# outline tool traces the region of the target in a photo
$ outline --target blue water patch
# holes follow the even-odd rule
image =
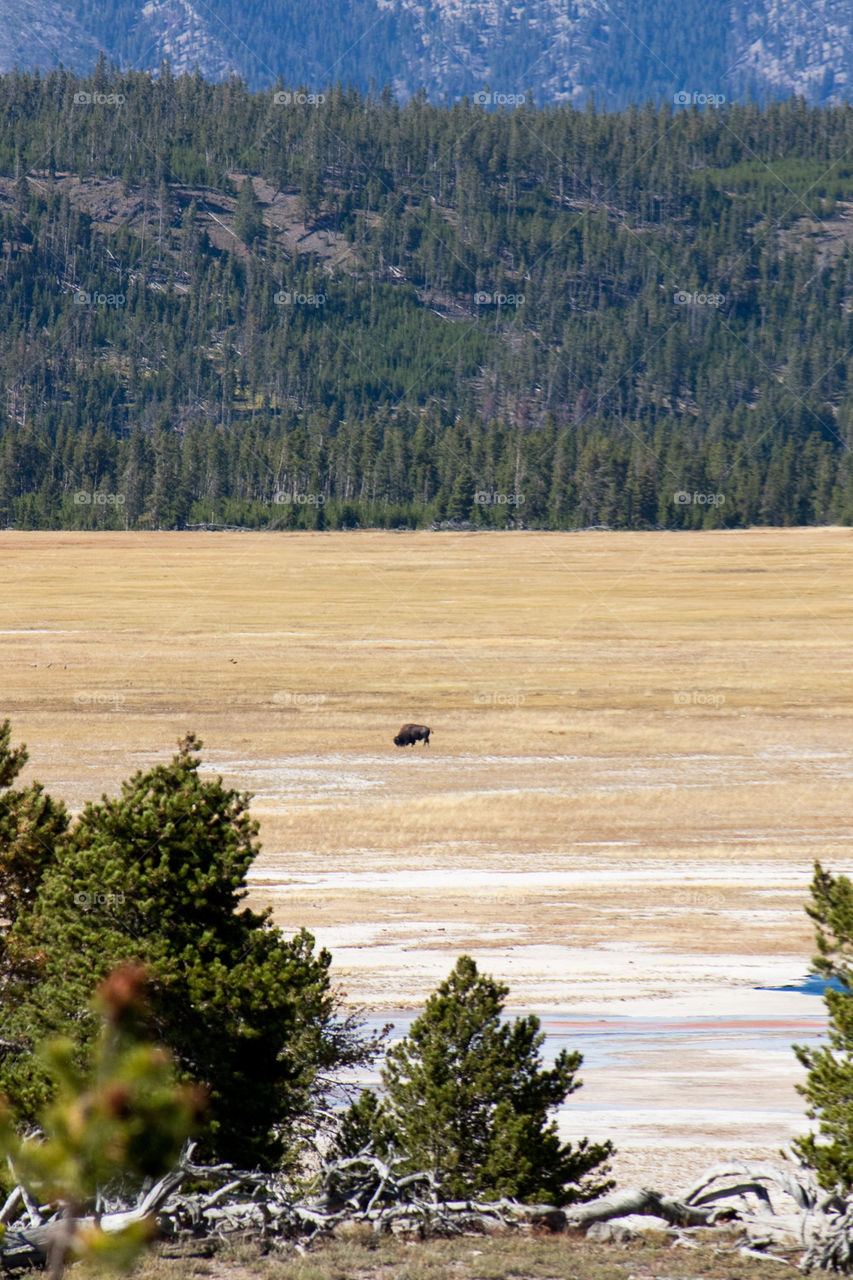
[[[837,978],[827,979],[818,974],[812,974],[803,978],[800,982],[773,987],[756,987],[757,990],[795,992],[808,995],[822,996],[827,989],[842,992],[848,992],[848,988]]]

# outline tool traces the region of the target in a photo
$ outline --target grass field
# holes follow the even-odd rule
[[[231,1247],[210,1258],[190,1255],[181,1246],[165,1246],[157,1253],[148,1255],[137,1272],[140,1280],[446,1280],[450,1275],[456,1280],[674,1280],[776,1280],[782,1273],[780,1261],[741,1256],[736,1252],[737,1232],[725,1233],[718,1229],[692,1248],[673,1244],[673,1239],[662,1231],[650,1231],[625,1245],[597,1244],[574,1235],[542,1236],[474,1236],[425,1242],[373,1237],[365,1232],[319,1244],[302,1256],[260,1256],[249,1248]],[[800,1254],[792,1253],[792,1263]]]
[[[32,753],[28,772],[76,807],[167,754],[189,727],[204,738],[207,766],[254,794],[264,850],[253,871],[253,904],[269,904],[283,928],[307,925],[331,948],[348,999],[375,1007],[416,1005],[465,949],[511,985],[511,1002],[528,1007],[596,1007],[599,1002],[746,989],[805,972],[813,945],[803,908],[814,857],[836,870],[851,871],[853,531],[828,529],[692,533],[28,534],[0,534],[1,709]],[[390,739],[407,719],[432,725],[432,746],[398,750]]]

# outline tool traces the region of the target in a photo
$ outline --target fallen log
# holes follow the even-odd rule
[[[175,1169],[136,1196],[136,1202],[123,1207],[122,1192],[96,1197],[96,1208],[110,1209],[70,1222],[52,1206],[36,1206],[23,1186],[10,1195],[0,1211],[8,1226],[0,1247],[0,1268],[43,1267],[67,1251],[69,1230],[94,1225],[113,1233],[147,1219],[165,1237],[222,1240],[240,1233],[260,1239],[287,1241],[295,1248],[321,1238],[350,1223],[365,1223],[375,1232],[411,1233],[421,1236],[545,1227],[552,1231],[583,1228],[632,1215],[661,1217],[685,1244],[690,1241],[679,1233],[737,1220],[752,1251],[800,1243],[807,1251],[802,1266],[853,1272],[853,1205],[819,1188],[809,1171],[780,1170],[764,1164],[735,1163],[715,1166],[681,1196],[668,1196],[647,1187],[632,1188],[568,1207],[522,1204],[516,1201],[442,1200],[435,1176],[427,1171],[401,1173],[399,1160],[381,1161],[368,1152],[321,1166],[312,1194],[298,1199],[279,1175],[234,1169],[230,1164],[207,1166],[194,1163],[190,1146]],[[185,1194],[181,1186],[189,1178],[201,1188]]]
[[[50,1223],[45,1225],[22,1228],[10,1228],[6,1230],[0,1245],[0,1260],[4,1271],[24,1269],[46,1268],[52,1247],[58,1235],[57,1224]]]
[[[683,1201],[664,1196],[650,1188],[632,1188],[623,1192],[608,1195],[582,1205],[570,1207],[566,1212],[566,1222],[568,1227],[583,1227],[594,1223],[636,1214],[656,1216],[665,1219],[670,1225],[682,1227],[696,1227],[712,1225],[724,1216],[735,1217],[735,1210],[730,1207],[725,1209],[689,1205]]]
[[[764,1199],[769,1187],[775,1187],[790,1198],[800,1210],[825,1212],[829,1208],[843,1209],[846,1203],[834,1192],[828,1192],[820,1187],[811,1171],[798,1166],[796,1173],[762,1162],[734,1162],[715,1166],[704,1172],[702,1177],[682,1196],[686,1203],[699,1204],[725,1195],[742,1194],[750,1191]],[[741,1181],[726,1191],[712,1187],[712,1183],[732,1179]]]
[[[801,1270],[808,1272],[816,1268],[838,1274],[850,1274],[853,1270],[853,1206],[828,1224],[809,1246],[800,1264]]]
[[[0,1242],[0,1266],[7,1271],[29,1268],[45,1268],[50,1262],[55,1249],[61,1248],[63,1252],[70,1239],[71,1229],[68,1219],[57,1214],[51,1221],[43,1222],[42,1216],[24,1187],[14,1189],[21,1194],[17,1198],[14,1191],[8,1198],[2,1210],[11,1216],[16,1204],[26,1207],[29,1218],[38,1220],[30,1225],[8,1226]],[[134,1206],[127,1210],[98,1216],[92,1215],[75,1219],[73,1229],[85,1229],[96,1225],[106,1232],[119,1232],[131,1225],[149,1218],[154,1226],[154,1216],[186,1177],[186,1169],[181,1168],[171,1171],[150,1188]]]

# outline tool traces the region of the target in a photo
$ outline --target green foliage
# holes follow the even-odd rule
[[[827,1043],[816,1048],[794,1046],[796,1056],[809,1073],[805,1084],[796,1086],[808,1102],[807,1116],[818,1121],[818,1132],[795,1140],[793,1145],[805,1163],[815,1170],[821,1184],[830,1189],[839,1184],[846,1194],[853,1188],[853,883],[844,875],[834,876],[816,862],[811,889],[812,900],[805,910],[815,923],[818,953],[813,962],[814,971],[828,980],[836,979],[839,989],[825,988],[824,999],[828,1013]]]
[[[153,1232],[153,1222],[144,1218],[114,1233],[103,1230],[99,1222],[77,1223],[76,1218],[93,1209],[97,1193],[118,1180],[126,1184],[160,1176],[175,1164],[203,1103],[197,1090],[176,1084],[169,1055],[140,1038],[138,1023],[144,1000],[145,970],[128,967],[116,969],[99,989],[92,1006],[100,1028],[89,1061],[81,1067],[75,1045],[69,1040],[52,1039],[38,1049],[53,1087],[52,1098],[37,1118],[39,1137],[19,1138],[13,1113],[5,1111],[0,1118],[0,1146],[17,1176],[37,1202],[61,1205],[68,1228],[56,1242],[65,1255],[68,1251],[126,1271]],[[52,1258],[52,1274],[58,1274],[57,1257]]]
[[[365,1088],[351,1104],[341,1117],[335,1140],[335,1149],[345,1156],[354,1156],[371,1149],[386,1156],[394,1147],[397,1131],[391,1116],[373,1091]]]
[[[40,1141],[14,1140],[13,1164],[27,1186],[49,1201],[60,1199],[81,1207],[117,1177],[155,1178],[174,1165],[202,1102],[201,1094],[175,1082],[170,1056],[162,1049],[144,1042],[139,1036],[139,1015],[144,1008],[145,971],[129,965],[115,969],[98,989],[92,1008],[99,1027],[89,1065],[81,1069],[73,1041],[52,1040],[38,1048],[55,1088],[39,1119]]]
[[[31,907],[46,870],[54,860],[56,844],[67,831],[68,820],[64,806],[51,799],[37,782],[23,789],[14,789],[12,785],[27,762],[28,755],[24,746],[11,748],[11,725],[7,719],[0,724],[0,915],[7,925],[14,923],[21,911]]]
[[[247,177],[242,181],[237,200],[235,212],[235,234],[246,246],[251,247],[263,232],[263,220],[260,204],[255,193],[251,177]]]
[[[151,77],[101,68],[96,77],[0,75],[0,175],[8,179],[0,210],[5,285],[0,294],[0,379],[10,388],[0,416],[0,522],[19,527],[99,529],[232,525],[254,528],[422,527],[450,519],[486,527],[698,528],[760,524],[849,523],[853,518],[853,395],[846,354],[853,346],[853,261],[835,205],[853,194],[853,106],[808,110],[801,101],[678,113],[650,106],[605,116],[567,106],[488,112],[463,101],[450,108],[332,89],[321,108],[194,77]],[[77,92],[122,95],[122,110],[74,107]],[[294,246],[294,224],[279,226],[284,210],[311,218],[312,236]],[[91,221],[94,196],[118,203],[108,223]],[[273,211],[256,193],[279,195]]]
[[[548,1113],[581,1085],[575,1077],[582,1055],[561,1050],[550,1070],[543,1068],[540,1051],[544,1035],[535,1016],[500,1021],[507,987],[479,974],[472,958],[463,955],[412,1025],[407,1036],[389,1050],[382,1071],[382,1099],[367,1090],[344,1115],[337,1145],[342,1155],[354,1155],[369,1145],[380,1155],[402,1154],[410,1171],[430,1170],[437,1176],[442,1193],[448,1198],[513,1196],[525,1200],[563,1204],[601,1194],[613,1184],[602,1180],[613,1144],[562,1144]]]
[[[313,950],[313,939],[304,931],[289,941],[270,925],[268,913],[258,914],[242,906],[247,871],[258,851],[247,796],[200,776],[199,742],[190,734],[172,761],[129,779],[118,797],[87,806],[59,848],[31,909],[20,915],[9,940],[18,963],[6,986],[4,1016],[6,1051],[0,1065],[0,1084],[22,1118],[34,1118],[51,1092],[49,1079],[31,1049],[45,1034],[64,1034],[83,1058],[97,1032],[96,1020],[85,1009],[94,984],[122,960],[144,963],[149,979],[149,1034],[171,1051],[181,1078],[204,1086],[210,1099],[200,1137],[210,1154],[246,1166],[296,1162],[302,1135],[338,1068],[364,1061],[373,1052],[350,1017],[339,1017],[329,982],[330,954]]]

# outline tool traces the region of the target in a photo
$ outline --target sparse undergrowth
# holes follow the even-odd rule
[[[138,1280],[390,1280],[526,1280],[748,1280],[775,1280],[789,1269],[779,1260],[745,1257],[735,1252],[739,1232],[723,1233],[714,1230],[715,1245],[700,1243],[693,1249],[674,1244],[665,1231],[646,1231],[641,1238],[622,1245],[594,1243],[577,1234],[532,1237],[513,1234],[489,1236],[470,1235],[424,1242],[385,1237],[376,1241],[368,1231],[326,1241],[304,1253],[263,1254],[254,1246],[227,1246],[209,1257],[196,1247],[161,1245],[146,1257],[134,1274]]]

